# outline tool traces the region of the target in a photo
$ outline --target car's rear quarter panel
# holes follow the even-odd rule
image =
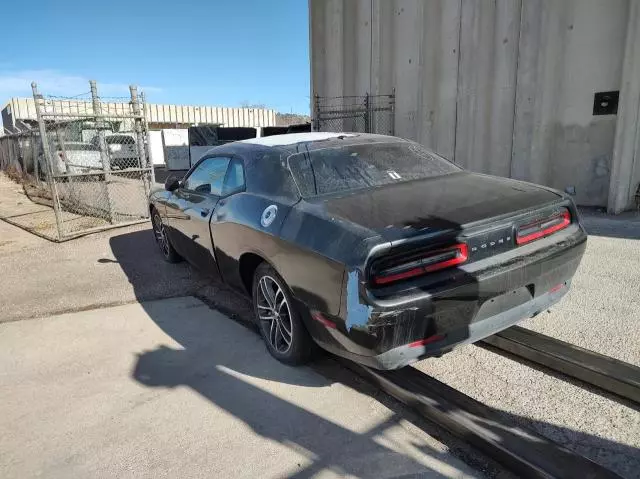
[[[339,231],[336,227],[330,231],[319,222],[301,220],[297,211],[293,206],[275,198],[266,198],[248,193],[241,193],[228,198],[225,204],[216,208],[217,220],[211,223],[211,231],[214,242],[217,261],[224,281],[239,289],[245,288],[240,271],[240,261],[244,254],[256,254],[272,265],[288,284],[296,298],[311,308],[331,314],[339,314],[341,291],[344,267],[341,262],[324,253],[320,247],[326,241],[327,235],[335,237]],[[271,224],[265,227],[261,223],[262,212],[272,203],[278,207],[276,218]]]

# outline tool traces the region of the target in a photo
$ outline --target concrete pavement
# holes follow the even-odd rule
[[[11,243],[0,249],[0,263],[2,267],[2,285],[0,289],[0,322],[45,316],[65,312],[145,300],[193,294],[212,282],[186,264],[171,265],[164,262],[158,252],[149,225],[118,229],[96,234],[59,244],[41,240],[28,244],[23,242],[24,235],[33,236],[3,222],[3,228],[11,233]]]
[[[482,475],[449,452],[448,448],[369,395],[328,379],[308,368],[288,368],[269,357],[259,336],[193,298],[186,297],[79,312],[26,321],[0,324],[0,478],[47,477],[51,478],[98,477],[394,477],[478,477]]]

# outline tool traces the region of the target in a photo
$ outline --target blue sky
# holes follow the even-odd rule
[[[140,0],[99,2],[68,0],[33,0],[28,2],[3,2],[1,30],[5,48],[0,48],[0,106],[13,96],[31,96],[30,81],[38,81],[42,93],[63,96],[88,92],[88,79],[96,79],[101,96],[122,96],[128,93],[127,85],[134,83],[145,89],[148,102],[226,106],[240,106],[244,103],[265,105],[282,112],[309,113],[308,5],[306,0],[250,0],[177,2]]]

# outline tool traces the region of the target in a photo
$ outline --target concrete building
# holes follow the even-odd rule
[[[640,178],[640,0],[310,0],[311,93],[326,96],[389,94],[395,89],[395,135],[417,140],[465,168],[544,184],[574,193],[578,205],[605,206],[614,213],[633,207]]]
[[[158,130],[164,128],[185,128],[197,124],[219,124],[226,127],[263,127],[276,125],[276,110],[255,108],[235,108],[204,106],[192,106],[146,103],[145,113],[149,130]],[[11,133],[24,129],[24,125],[33,125],[37,123],[35,104],[33,98],[11,98],[3,108],[1,112],[4,129]],[[63,112],[85,111],[89,108],[82,105],[89,102],[75,100],[54,100],[50,106],[54,111]],[[107,103],[102,109],[115,113],[128,111],[128,104],[122,103]]]

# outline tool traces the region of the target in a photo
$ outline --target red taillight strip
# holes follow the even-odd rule
[[[416,341],[413,342],[408,344],[408,347],[418,347],[422,346],[445,339],[445,335],[434,335],[424,339]]]
[[[466,244],[462,243],[445,248],[429,252],[429,256],[423,258],[428,260],[430,256],[439,254],[450,251],[458,251],[455,257],[435,264],[425,265],[414,268],[398,273],[385,276],[375,276],[372,281],[376,284],[384,284],[421,275],[427,273],[433,272],[463,263],[468,259],[468,248]]]
[[[548,218],[538,222],[523,226],[522,229],[530,228],[538,224],[546,223],[554,220],[555,219],[561,219],[561,222],[557,224],[536,232],[523,236],[516,235],[516,244],[521,245],[549,235],[567,227],[571,222],[571,216],[568,210],[566,210],[556,216]]]
[[[417,267],[403,272],[391,275],[378,277],[374,277],[374,284],[384,284],[421,275],[425,272],[423,267]]]
[[[458,254],[455,258],[431,265],[425,266],[425,272],[431,272],[439,270],[460,264],[465,262],[468,258],[468,248],[466,244],[462,243],[447,249],[458,250]]]

